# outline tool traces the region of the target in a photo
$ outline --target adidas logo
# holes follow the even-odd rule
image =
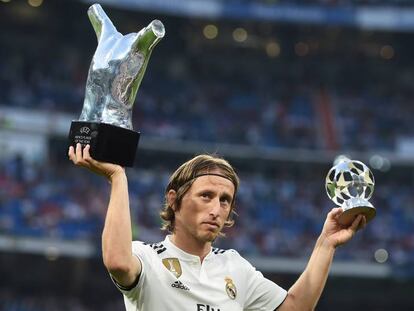
[[[182,289],[187,291],[191,290],[189,288],[180,281],[176,281],[172,284],[171,285],[172,287]]]

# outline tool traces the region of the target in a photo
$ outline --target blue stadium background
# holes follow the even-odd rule
[[[134,128],[141,131],[142,135],[135,167],[128,170],[135,238],[150,242],[161,241],[159,213],[168,177],[179,164],[201,152],[218,153],[235,165],[242,180],[237,206],[236,224],[217,245],[223,248],[235,248],[268,276],[287,289],[302,271],[328,211],[333,207],[324,190],[325,175],[338,155],[344,154],[367,163],[373,170],[377,183],[372,202],[377,208],[377,217],[348,244],[338,250],[328,284],[316,310],[412,310],[414,306],[414,195],[413,191],[414,141],[414,74],[413,57],[414,7],[409,0],[240,0],[108,1],[99,1],[121,33],[135,32],[157,17],[165,24],[166,36],[154,51],[137,97],[133,115]],[[96,38],[86,14],[90,2],[62,0],[0,0],[0,311],[123,310],[122,297],[111,283],[100,258],[100,236],[107,204],[109,186],[104,180],[74,167],[67,159],[67,135],[71,120],[77,120],[82,108],[86,76],[96,45]]]

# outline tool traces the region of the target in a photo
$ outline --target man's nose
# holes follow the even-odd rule
[[[215,198],[212,202],[211,204],[210,211],[210,215],[214,216],[216,218],[219,214],[219,212],[221,208],[221,203],[219,198]]]

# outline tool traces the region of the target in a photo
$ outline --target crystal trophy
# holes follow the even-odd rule
[[[350,225],[357,215],[361,214],[365,215],[367,223],[374,218],[376,214],[376,210],[372,204],[368,201],[373,194],[375,183],[374,177],[370,169],[363,163],[359,161],[349,159],[344,157],[334,166],[329,171],[327,175],[325,184],[328,197],[337,205],[341,207],[343,212],[339,217],[338,222],[342,225]]]

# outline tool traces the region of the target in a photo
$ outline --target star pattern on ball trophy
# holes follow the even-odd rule
[[[350,225],[357,215],[361,214],[365,215],[367,223],[374,218],[376,214],[376,210],[372,204],[368,201],[371,197],[374,191],[375,182],[373,173],[371,171],[365,164],[359,161],[353,160],[344,157],[339,159],[338,163],[331,168],[327,174],[325,183],[327,195],[334,203],[342,208],[343,212],[339,217],[338,222],[342,225]]]
[[[69,134],[69,143],[73,146],[80,142],[84,146],[89,143],[91,155],[97,160],[114,163],[124,166],[133,166],[140,133],[133,130],[132,125],[132,110],[137,92],[145,72],[150,57],[154,46],[165,36],[165,30],[163,24],[157,20],[152,21],[149,25],[138,32],[125,35],[119,33],[100,5],[95,3],[88,10],[88,16],[97,36],[98,45],[90,65],[86,86],[84,104],[79,120],[72,122]]]

